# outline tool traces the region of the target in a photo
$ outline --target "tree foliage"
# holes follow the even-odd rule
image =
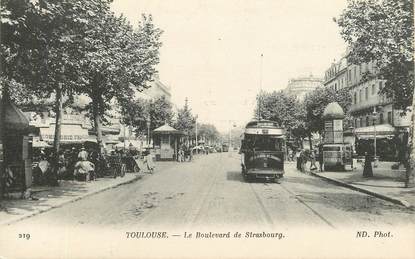
[[[346,117],[346,122],[344,126],[347,127],[351,124],[348,123],[350,117],[349,112],[351,104],[351,95],[348,89],[344,89],[336,90],[329,88],[319,87],[314,90],[307,95],[304,100],[305,114],[305,122],[307,130],[311,133],[315,132],[322,133],[324,129],[324,123],[323,116],[324,110],[329,103],[333,102],[337,102],[343,109],[345,113]]]
[[[188,136],[193,136],[195,132],[195,129],[196,117],[192,114],[191,109],[188,104],[188,102],[186,98],[185,104],[183,108],[178,109],[177,113],[177,117],[174,125],[176,129],[181,131],[185,133]]]
[[[301,102],[294,96],[286,93],[282,91],[275,91],[270,93],[265,92],[261,92],[257,98],[261,99],[260,100],[260,109],[259,107],[261,118],[264,119],[271,120],[276,122],[283,127],[295,137],[300,138],[306,135],[304,108]],[[254,113],[258,114],[258,108],[257,106]]]
[[[220,139],[220,134],[216,128],[213,124],[203,124],[205,123],[199,124],[198,122],[198,134],[202,139],[202,137],[208,140],[212,141],[216,141]]]
[[[124,102],[120,103],[122,119],[122,122],[135,128],[136,134],[146,134],[147,130],[147,120],[151,121],[150,122],[150,129],[151,131],[165,124],[166,123],[171,124],[173,120],[174,114],[171,103],[165,97],[164,95],[153,100],[149,100],[139,99],[131,101],[132,100],[123,100]]]
[[[111,0],[4,0],[1,4],[1,78],[3,85],[10,86],[14,98],[24,101],[34,95],[43,98],[55,97],[56,128],[59,128],[59,116],[62,104],[62,96],[71,96],[75,94],[86,94],[93,100],[88,107],[93,117],[98,143],[102,143],[100,128],[102,118],[113,100],[127,98],[133,94],[134,90],[140,91],[148,87],[153,75],[156,71],[155,67],[159,61],[160,36],[162,32],[153,23],[151,15],[142,15],[136,30],[131,26],[123,16],[116,16],[110,9]],[[59,141],[59,130],[55,133],[55,143]]]
[[[413,56],[414,50],[414,35],[413,31],[414,21],[414,8],[412,0],[349,0],[348,5],[339,18],[335,20],[340,27],[342,36],[349,45],[351,50],[349,55],[348,60],[355,64],[367,63],[374,60],[378,69],[378,77],[387,80],[382,93],[394,100],[394,104],[396,108],[405,109],[411,105],[414,86],[413,78],[414,62]]]

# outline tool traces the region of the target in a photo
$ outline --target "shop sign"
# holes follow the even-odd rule
[[[88,136],[86,135],[61,135],[60,138],[61,141],[80,141],[87,140]],[[46,135],[42,135],[43,140],[46,141],[54,141],[54,135],[50,134],[44,134]]]

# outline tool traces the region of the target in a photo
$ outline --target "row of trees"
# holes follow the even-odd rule
[[[282,91],[275,91],[270,93],[262,92],[258,96],[260,105],[256,107],[255,113],[260,114],[261,118],[274,121],[286,129],[291,138],[297,140],[299,146],[301,144],[303,139],[307,137],[311,140],[312,133],[317,133],[322,134],[324,129],[323,113],[326,106],[331,102],[338,102],[345,112],[348,119],[348,115],[351,103],[351,97],[350,92],[344,89],[336,91],[330,88],[326,88],[320,87],[309,93],[302,102],[295,96]],[[345,127],[348,127],[348,120],[346,119]]]
[[[135,92],[149,87],[159,61],[160,36],[162,32],[153,23],[151,15],[142,15],[136,29],[122,16],[115,15],[110,9],[111,0],[40,0],[36,1],[20,0],[4,0],[1,6],[1,75],[3,97],[7,98],[10,91],[11,98],[18,96],[24,100],[30,101],[34,95],[40,99],[53,98],[56,117],[56,126],[54,146],[57,154],[59,150],[60,130],[62,114],[63,97],[81,94],[88,96],[93,100],[87,107],[93,121],[98,143],[102,146],[102,135],[101,130],[102,118],[109,109],[110,101],[116,99],[121,103]]]
[[[197,121],[197,116],[193,115],[192,111],[187,100],[182,108],[180,108],[175,112],[171,103],[163,96],[162,96],[153,100],[146,100],[142,99],[132,100],[122,100],[121,106],[122,123],[134,127],[136,135],[147,135],[147,123],[150,122],[150,129],[151,131],[167,123],[177,129],[183,132],[191,140],[196,138],[196,122],[199,139],[205,139],[214,142],[218,140],[220,135],[215,126],[211,124],[199,123]]]
[[[135,28],[124,17],[115,15],[110,9],[111,0],[3,0],[1,4],[1,52],[0,56],[1,68],[0,73],[3,103],[7,102],[9,98],[30,103],[35,99],[39,100],[52,99],[56,122],[55,127],[54,146],[55,162],[57,161],[60,144],[62,110],[65,97],[67,105],[75,94],[88,96],[92,101],[87,108],[94,125],[98,143],[102,148],[102,135],[101,130],[103,119],[110,108],[110,103],[115,100],[121,103],[135,92],[148,88],[156,71],[155,67],[159,62],[160,35],[162,31],[154,25],[151,15],[143,15]],[[3,127],[0,131],[4,139],[4,128]],[[4,116],[3,117],[0,126],[4,127]]]

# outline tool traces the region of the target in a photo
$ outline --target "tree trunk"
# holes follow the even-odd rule
[[[406,167],[406,172],[405,187],[409,188],[414,187],[415,187],[414,175],[415,167],[415,133],[414,129],[415,125],[415,93],[413,94],[412,109],[412,116],[410,132],[410,140],[408,144],[409,145],[408,150],[409,153],[410,151],[408,164]]]
[[[313,148],[312,143],[312,137],[310,133],[308,136],[309,140],[310,150],[314,149]]]
[[[102,138],[102,133],[101,116],[99,110],[101,101],[96,97],[94,98],[93,99],[93,116],[95,131],[96,131],[97,143],[99,148],[99,152],[102,154],[104,154],[104,150]]]
[[[58,164],[60,148],[61,131],[62,113],[62,83],[58,83],[57,89],[56,90],[55,111],[55,123],[54,144],[54,154],[52,164],[53,171],[52,174],[52,178],[50,183],[53,185],[58,185],[57,178],[58,169]]]

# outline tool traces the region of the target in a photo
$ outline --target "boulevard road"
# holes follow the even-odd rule
[[[86,226],[106,226],[164,227],[191,228],[212,226],[216,227],[247,226],[268,228],[285,226],[306,227],[322,227],[330,229],[363,225],[369,227],[413,224],[415,220],[414,212],[364,194],[331,184],[317,178],[298,172],[293,162],[287,163],[285,176],[279,183],[254,182],[250,183],[244,182],[240,173],[240,158],[236,152],[198,155],[194,161],[174,164],[169,168],[148,175],[136,182],[115,188],[16,223],[20,226],[30,225],[67,226],[81,227]]]

